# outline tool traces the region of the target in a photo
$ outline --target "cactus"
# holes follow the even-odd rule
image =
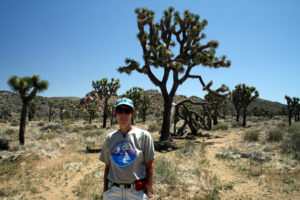
[[[234,90],[230,93],[230,98],[233,103],[235,107],[237,112],[236,117],[237,115],[237,121],[239,121],[240,111],[243,110],[243,127],[247,126],[246,125],[247,109],[251,102],[252,103],[259,95],[259,94],[255,87],[251,87],[247,86],[244,84],[240,84],[236,85]],[[252,97],[252,93],[254,93],[253,95]]]
[[[285,98],[287,101],[288,116],[289,126],[291,125],[291,121],[294,114],[295,115],[297,108],[299,105],[299,98],[295,98],[297,97],[290,98],[290,97],[286,95]]]
[[[20,123],[19,136],[19,141],[21,145],[24,145],[25,141],[25,136],[24,138],[26,123],[26,119],[29,102],[33,100],[37,93],[38,92],[42,91],[47,89],[49,85],[47,81],[40,81],[40,80],[39,76],[35,75],[31,76],[27,76],[22,78],[20,78],[16,76],[11,76],[7,82],[11,89],[19,93],[22,100],[22,107]]]
[[[101,99],[104,98],[103,118],[103,128],[106,128],[107,113],[108,107],[108,101],[111,96],[117,94],[117,91],[120,87],[120,83],[119,79],[114,79],[113,77],[109,83],[107,78],[103,78],[103,79],[95,81],[92,81],[92,85],[94,89],[98,94]]]
[[[180,16],[179,12],[175,12],[173,7],[171,7],[164,11],[164,15],[159,22],[154,23],[154,12],[145,8],[137,8],[135,12],[137,16],[137,23],[139,32],[137,36],[142,47],[144,64],[140,66],[140,63],[132,59],[127,58],[125,61],[126,65],[118,68],[119,73],[126,73],[129,75],[134,71],[147,75],[153,84],[160,88],[164,103],[163,121],[160,140],[163,141],[170,139],[170,122],[173,99],[179,86],[185,82],[188,78],[198,78],[204,89],[210,91],[211,82],[206,85],[203,81],[201,76],[197,75],[190,75],[191,69],[200,65],[215,68],[230,66],[230,61],[227,61],[225,55],[219,58],[215,56],[215,51],[218,46],[218,41],[210,41],[205,44],[201,40],[207,37],[202,32],[207,24],[206,20],[199,21],[200,17],[185,10],[184,16]],[[163,74],[161,79],[156,76],[153,70],[161,67]],[[173,79],[168,90],[167,83],[171,74]]]

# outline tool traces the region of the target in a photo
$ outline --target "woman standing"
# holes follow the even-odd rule
[[[105,163],[104,180],[104,192],[103,196],[104,200],[131,200],[148,199],[152,192],[154,168],[154,162],[155,154],[153,140],[149,132],[132,126],[131,124],[131,120],[134,115],[134,106],[131,100],[127,98],[122,98],[116,101],[114,114],[119,124],[119,129],[107,135],[100,157],[100,160]]]

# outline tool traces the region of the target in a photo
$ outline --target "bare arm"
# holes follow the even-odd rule
[[[106,192],[104,191],[108,190],[108,182],[109,182],[108,178],[107,178],[109,173],[110,167],[110,165],[109,164],[105,164],[104,179],[104,188],[103,192]]]
[[[146,163],[146,172],[147,184],[146,189],[146,193],[149,197],[152,193],[152,188],[154,176],[154,160],[152,160],[147,162]]]

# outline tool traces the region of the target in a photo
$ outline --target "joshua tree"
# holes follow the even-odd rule
[[[147,95],[144,91],[141,95],[140,106],[140,108],[139,108],[143,117],[143,122],[147,121],[146,120],[146,114],[150,104],[150,99],[149,95]]]
[[[89,104],[88,105],[87,110],[89,113],[89,124],[91,124],[92,120],[93,119],[97,109],[97,105],[95,103],[91,103]]]
[[[126,90],[126,94],[124,95],[132,100],[135,107],[135,110],[140,111],[143,117],[143,122],[145,122],[146,118],[146,112],[149,106],[150,101],[150,97],[145,93],[144,89],[138,87],[134,87],[127,91]],[[134,124],[133,118],[132,121]]]
[[[112,128],[114,117],[114,103],[112,102],[110,103],[108,103],[108,108],[111,119],[110,122],[111,120],[110,124],[112,125],[110,125]]]
[[[205,99],[210,103],[212,108],[212,112],[211,115],[213,120],[213,124],[216,125],[218,124],[218,117],[222,117],[220,113],[220,109],[227,103],[227,98],[228,94],[221,95],[217,95],[214,93],[209,93],[205,95]],[[221,87],[224,87],[224,91],[228,91],[228,87],[224,85]]]
[[[34,117],[36,112],[37,106],[36,100],[35,102],[33,99],[33,101],[29,103],[29,107],[28,118],[29,122],[30,120],[31,122]]]
[[[27,76],[22,78],[20,78],[16,76],[11,76],[8,81],[8,85],[15,91],[19,93],[23,103],[22,108],[20,123],[19,136],[19,140],[21,145],[24,145],[25,141],[24,135],[25,133],[26,119],[27,114],[28,106],[31,100],[36,96],[37,92],[43,91],[43,90],[47,89],[49,85],[47,81],[40,81],[40,80],[39,76],[35,75],[31,76]]]
[[[289,122],[289,126],[291,125],[291,121],[294,114],[296,110],[297,106],[299,103],[299,98],[293,97],[294,98],[290,98],[290,97],[286,95],[285,98],[287,101],[288,117]]]
[[[104,102],[103,117],[103,128],[107,127],[106,126],[107,112],[108,102],[109,98],[113,95],[116,95],[117,91],[120,87],[120,83],[119,79],[116,79],[112,78],[110,83],[109,81],[108,83],[108,79],[106,78],[103,79],[91,82],[94,89],[98,94],[101,99],[104,98]]]
[[[64,121],[65,113],[65,106],[62,102],[59,106],[60,114],[60,118],[62,122]]]
[[[54,113],[54,111],[52,109],[54,105],[54,101],[53,100],[49,100],[48,103],[49,107],[48,120],[50,122],[52,117]]]
[[[141,45],[143,52],[144,65],[142,66],[136,61],[132,59],[125,59],[126,65],[117,69],[120,73],[124,72],[128,74],[135,70],[140,73],[147,75],[151,82],[160,88],[164,101],[164,106],[163,121],[160,140],[163,141],[170,139],[170,121],[173,99],[179,86],[185,82],[189,78],[199,78],[204,90],[210,90],[211,83],[205,85],[200,75],[194,76],[190,74],[192,68],[200,65],[215,68],[230,66],[230,61],[226,61],[225,55],[220,58],[215,57],[215,51],[218,46],[218,41],[210,41],[205,44],[199,42],[206,37],[202,32],[207,24],[206,20],[200,21],[199,15],[195,15],[186,10],[182,18],[178,12],[174,12],[174,8],[170,7],[169,9],[164,11],[164,15],[158,23],[154,23],[154,12],[145,8],[135,10],[137,17],[137,23],[139,31],[137,35]],[[153,68],[163,68],[163,74],[161,79],[154,74]],[[167,83],[172,73],[173,81],[168,92]],[[176,52],[179,54],[175,56],[172,52]]]
[[[183,135],[183,131],[186,125],[188,125],[193,135],[197,135],[199,129],[210,130],[211,130],[211,122],[212,120],[211,115],[206,106],[210,106],[211,104],[207,102],[195,102],[188,99],[186,99],[176,104],[175,109],[174,131],[175,136],[176,135],[178,134]],[[178,133],[176,133],[176,124],[179,120],[179,118],[183,119],[184,123],[182,127],[178,130]],[[202,106],[202,108],[201,113],[195,112],[193,106],[193,105],[197,105]]]
[[[247,86],[244,84],[239,84],[235,86],[235,90],[234,90],[230,93],[230,97],[237,111],[237,121],[238,121],[240,110],[243,109],[243,127],[247,126],[246,125],[247,109],[251,102],[252,103],[259,95],[259,94],[255,87],[251,87]]]

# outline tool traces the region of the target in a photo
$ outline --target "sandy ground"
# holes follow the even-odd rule
[[[76,141],[81,139],[75,137],[73,141],[70,136],[68,144],[61,144],[59,140],[44,140],[42,145],[56,145],[60,152],[54,155],[50,155],[42,156],[38,161],[30,163],[24,162],[21,163],[22,168],[16,173],[20,174],[9,180],[2,179],[0,186],[0,199],[15,199],[43,199],[47,200],[62,199],[91,199],[89,200],[101,199],[103,171],[104,164],[99,161],[99,153],[84,153],[85,144],[79,147]],[[206,171],[217,179],[220,186],[218,190],[218,196],[222,199],[300,199],[300,193],[299,184],[295,186],[292,191],[284,192],[287,186],[280,184],[268,185],[269,175],[264,174],[260,176],[248,176],[248,172],[239,170],[233,166],[241,166],[245,160],[227,160],[217,158],[216,154],[229,148],[244,149],[248,148],[242,138],[241,129],[231,129],[227,131],[216,131],[211,134],[214,136],[220,136],[209,139],[199,138],[193,141],[202,144],[206,144],[204,155],[207,161],[207,165],[202,166],[202,171]],[[8,197],[1,196],[1,192],[9,191],[9,188],[15,188],[15,193]],[[199,183],[206,181],[201,179],[192,182],[190,187],[197,191]],[[177,153],[172,151],[170,152],[158,153],[158,156],[173,156]],[[99,138],[94,139],[86,138],[85,141],[97,141]],[[186,194],[187,199],[193,199],[191,194]],[[183,140],[176,140],[177,143],[183,143]],[[155,199],[160,199],[158,195],[154,194]],[[2,156],[6,152],[0,152]],[[294,177],[298,181],[300,177]],[[29,131],[36,126],[33,126]],[[269,166],[265,164],[264,167]]]

